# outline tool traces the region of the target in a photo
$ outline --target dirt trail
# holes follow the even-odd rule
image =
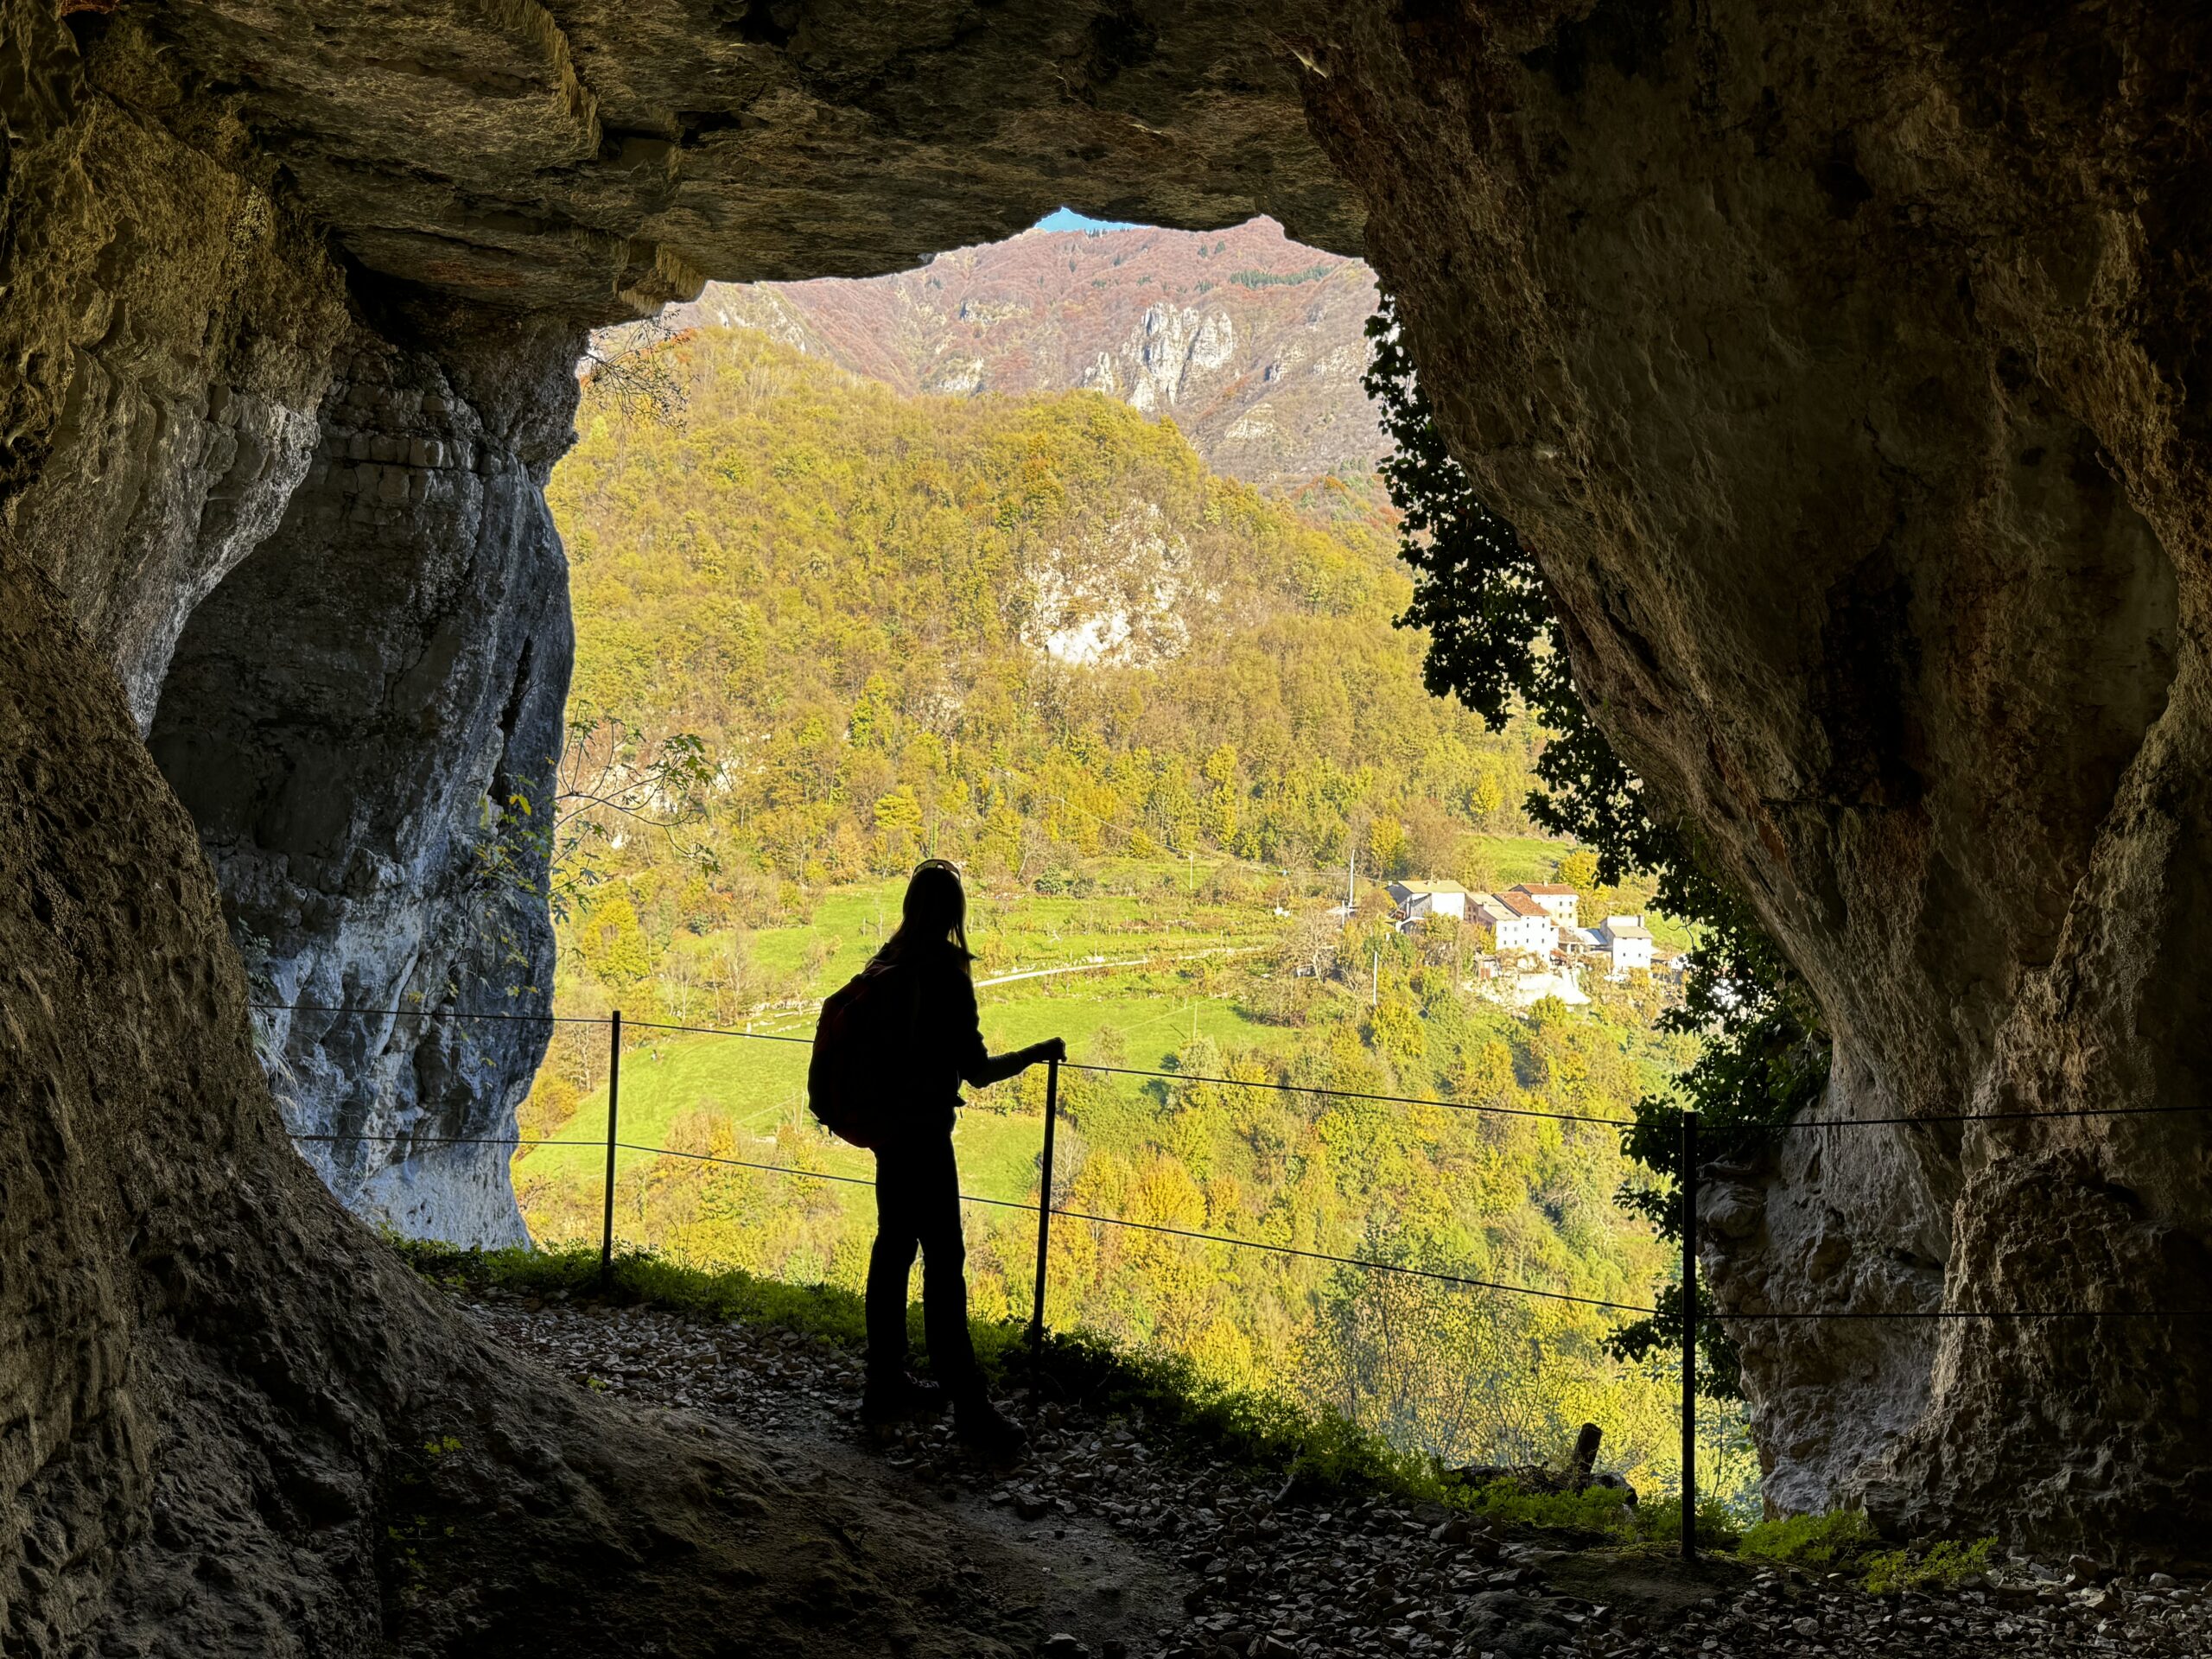
[[[962,1452],[942,1420],[878,1440],[857,1423],[861,1365],[850,1351],[769,1326],[696,1322],[656,1311],[518,1300],[483,1292],[462,1304],[489,1332],[582,1387],[736,1426],[783,1484],[883,1533],[843,1541],[887,1560],[931,1553],[957,1562],[955,1599],[924,1598],[962,1629],[987,1632],[1006,1649],[1072,1659],[1657,1659],[1661,1656],[1821,1659],[1844,1654],[1948,1659],[2005,1655],[2212,1655],[2212,1596],[2162,1576],[2111,1584],[2093,1570],[2068,1576],[2016,1557],[1986,1582],[1929,1594],[1876,1599],[1843,1581],[1712,1554],[1688,1569],[1666,1548],[1577,1548],[1573,1539],[1496,1536],[1463,1516],[1382,1497],[1286,1496],[1280,1478],[1163,1449],[1141,1422],[1104,1421],[1052,1404],[1035,1415],[1031,1451],[1013,1468],[988,1467]],[[887,1654],[926,1645],[927,1630],[886,1631]]]
[[[1020,1474],[970,1459],[951,1441],[948,1422],[915,1425],[880,1442],[857,1423],[858,1363],[833,1349],[773,1330],[693,1323],[658,1313],[525,1302],[489,1295],[464,1307],[490,1331],[569,1377],[641,1404],[716,1414],[755,1432],[755,1450],[782,1480],[802,1490],[831,1491],[876,1516],[882,1527],[933,1540],[970,1561],[963,1573],[979,1605],[993,1607],[1010,1639],[1073,1655],[1073,1646],[1046,1647],[1052,1637],[1065,1634],[1097,1656],[1156,1651],[1160,1634],[1185,1621],[1184,1598],[1197,1580],[1164,1550],[1028,1491]],[[1048,1457],[1063,1448],[1064,1429],[1042,1429],[1036,1453]]]

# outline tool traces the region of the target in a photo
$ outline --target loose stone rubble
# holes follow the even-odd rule
[[[1821,1656],[2212,1655],[2212,1595],[2162,1573],[2120,1580],[2083,1557],[2062,1570],[2015,1558],[1993,1575],[1942,1593],[1872,1597],[1850,1580],[1714,1557],[1690,1570],[1662,1551],[1626,1554],[1502,1535],[1435,1506],[1342,1494],[1313,1495],[1167,1446],[1139,1421],[1109,1421],[1051,1402],[1030,1411],[1032,1452],[1010,1471],[966,1458],[943,1422],[919,1422],[878,1438],[884,1463],[947,1501],[1009,1510],[1033,1542],[1062,1539],[1077,1522],[1103,1522],[1137,1555],[1173,1565],[1185,1575],[1184,1619],[1092,1644],[1055,1633],[1038,1650],[1056,1659],[1627,1659],[1681,1655],[1817,1659]],[[585,1385],[647,1403],[715,1414],[768,1440],[859,1439],[860,1358],[849,1349],[775,1326],[704,1323],[664,1313],[472,1292],[466,1310],[502,1338]]]

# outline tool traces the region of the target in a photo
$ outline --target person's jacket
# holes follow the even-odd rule
[[[899,1023],[906,1029],[906,1055],[885,1070],[908,1083],[901,1091],[911,1101],[915,1128],[950,1132],[960,1099],[960,1084],[982,1088],[1020,1072],[1027,1062],[1023,1052],[990,1056],[982,1037],[973,982],[956,948],[949,944],[913,950],[882,969],[906,982],[897,986],[901,1007],[912,1013]]]

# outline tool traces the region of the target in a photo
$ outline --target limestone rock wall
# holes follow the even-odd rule
[[[0,442],[5,442],[6,520],[22,549],[51,572],[77,620],[116,664],[141,728],[150,720],[171,650],[190,610],[270,531],[308,463],[331,350],[345,317],[342,277],[314,224],[238,162],[249,147],[242,129],[188,101],[175,70],[135,31],[118,31],[108,50],[82,57],[67,30],[49,20],[10,27],[6,42],[9,104],[7,210],[22,238],[10,251],[4,334],[11,372],[0,381]]]
[[[2206,639],[2207,225],[2200,213],[2212,33],[2188,8],[2006,9],[1859,2],[1838,7],[1567,5],[1488,9],[1418,24],[1375,14],[1318,32],[1307,95],[1316,129],[1370,202],[1370,257],[1395,294],[1454,449],[1535,550],[1567,617],[1576,676],[1610,734],[1784,943],[1834,1023],[1839,1064],[1823,1115],[1847,1118],[2152,1109],[2148,1114],[1831,1131],[1788,1139],[1772,1166],[1720,1188],[1708,1263],[1723,1306],[1749,1313],[2201,1309],[2212,1213],[2202,1084],[2212,995],[2188,944],[2206,926]],[[2118,1318],[1745,1325],[1757,1429],[1777,1495],[1794,1505],[1862,1501],[1897,1525],[1956,1524],[2127,1552],[2192,1551],[2212,1502],[2207,1323]]]
[[[413,1234],[495,1244],[524,1239],[497,1149],[412,1145],[421,1136],[503,1136],[544,1046],[542,1027],[418,1018],[454,1007],[541,1013],[550,1001],[550,941],[542,897],[543,845],[506,821],[503,803],[543,791],[558,747],[569,652],[563,559],[538,489],[568,431],[575,327],[391,308],[363,321],[316,227],[265,180],[242,129],[208,112],[142,31],[108,24],[86,54],[63,29],[20,33],[39,141],[14,143],[10,184],[34,230],[16,257],[9,322],[29,369],[7,400],[22,485],[5,502],[18,546],[51,575],[89,639],[114,663],[130,706],[194,811],[265,1000],[413,1010],[383,1023],[311,1014],[267,1020],[261,1044],[294,1130],[383,1138],[303,1144],[310,1160],[361,1212]],[[395,347],[378,331],[443,337],[448,358],[512,357],[473,383],[480,413],[426,346]]]
[[[551,796],[572,651],[564,556],[541,493],[550,461],[568,442],[580,332],[450,304],[392,312],[350,328],[336,353],[314,457],[277,529],[194,613],[177,649],[149,739],[155,759],[200,828],[243,956],[268,1001],[304,1011],[264,1014],[257,1022],[277,1098],[302,1141],[302,1153],[353,1209],[410,1235],[489,1246],[525,1243],[502,1147],[438,1143],[507,1136],[548,1037],[554,950],[544,896]],[[497,372],[478,372],[486,341],[496,341]]]

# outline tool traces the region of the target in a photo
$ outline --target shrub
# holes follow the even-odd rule
[[[1955,1587],[1963,1580],[1987,1570],[1995,1540],[1947,1541],[1897,1549],[1879,1549],[1877,1532],[1862,1512],[1840,1511],[1824,1515],[1796,1516],[1753,1526],[1745,1535],[1738,1549],[1741,1555],[1814,1569],[1839,1569],[1860,1576],[1867,1592],[1881,1596],[1911,1590]]]
[[[1987,1571],[1995,1541],[1993,1537],[1969,1541],[1941,1541],[1922,1553],[1916,1550],[1886,1551],[1870,1555],[1864,1560],[1865,1586],[1871,1594],[1885,1595],[1915,1590],[1955,1588],[1965,1579]]]
[[[1629,1505],[1624,1490],[1594,1485],[1580,1492],[1532,1492],[1510,1478],[1448,1492],[1447,1499],[1481,1518],[1500,1525],[1539,1528],[1633,1541],[1671,1542],[1680,1537],[1681,1510],[1679,1497],[1637,1506]],[[1697,1534],[1700,1546],[1725,1550],[1738,1544],[1738,1531],[1735,1520],[1719,1500],[1708,1500],[1699,1504]]]
[[[1729,1551],[1738,1548],[1742,1537],[1738,1517],[1719,1498],[1706,1498],[1698,1504],[1696,1534],[1700,1548]],[[1667,1543],[1678,1540],[1681,1533],[1681,1499],[1673,1497],[1642,1506],[1637,1512],[1640,1536],[1650,1541]]]
[[[1465,1489],[1464,1496],[1454,1497],[1471,1514],[1496,1523],[1533,1527],[1623,1538],[1635,1537],[1641,1530],[1637,1513],[1626,1503],[1627,1493],[1620,1488],[1593,1486],[1580,1492],[1531,1492],[1512,1479],[1501,1479]]]
[[[1803,1515],[1755,1524],[1744,1534],[1738,1553],[1747,1557],[1814,1568],[1847,1565],[1868,1553],[1878,1541],[1875,1530],[1861,1511],[1837,1511],[1821,1515]]]

